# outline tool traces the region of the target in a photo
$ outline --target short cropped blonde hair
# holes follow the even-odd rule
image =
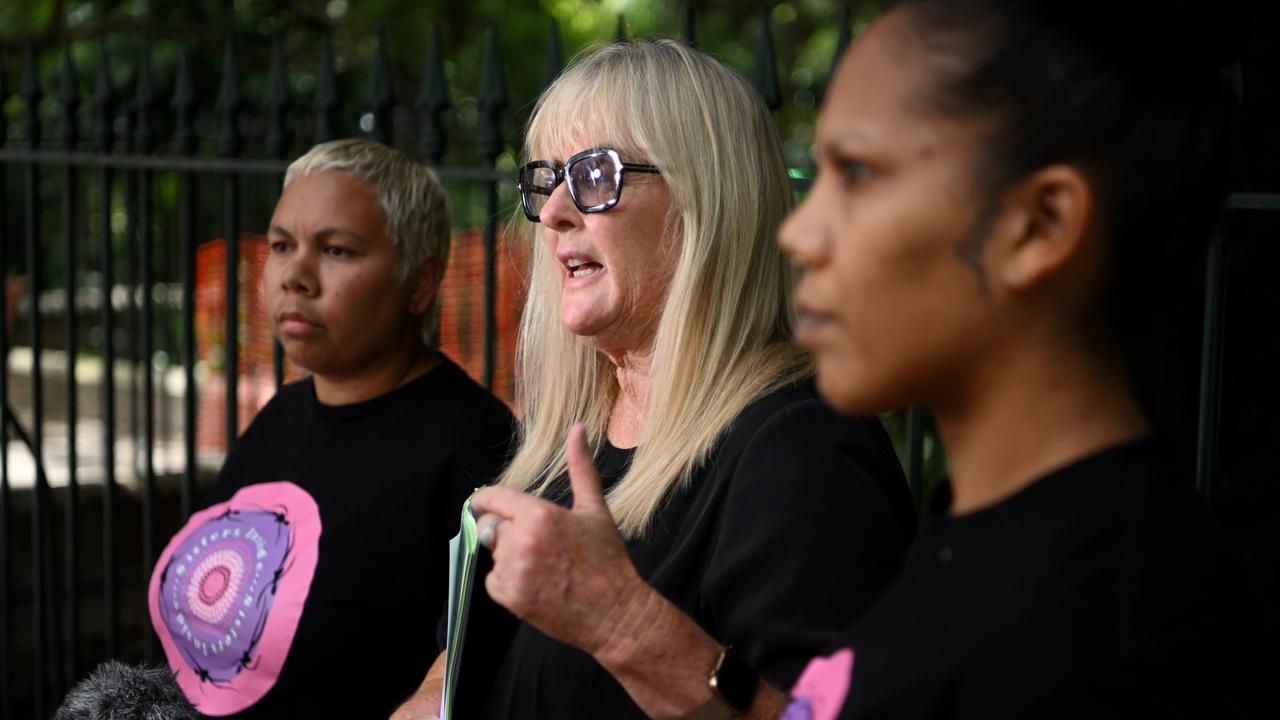
[[[284,181],[286,188],[295,176],[330,171],[347,173],[371,185],[375,190],[384,218],[386,232],[401,255],[401,282],[407,281],[425,260],[435,258],[438,262],[438,282],[445,272],[450,248],[449,211],[445,190],[433,171],[398,150],[369,140],[352,138],[332,141],[316,145],[288,166]],[[425,340],[433,337],[438,326],[439,300],[438,295],[422,318],[422,329]]]

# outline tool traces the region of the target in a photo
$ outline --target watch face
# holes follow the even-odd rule
[[[712,681],[713,690],[717,691],[732,708],[740,713],[745,712],[749,709],[754,699],[759,681],[759,675],[732,647],[726,648]]]

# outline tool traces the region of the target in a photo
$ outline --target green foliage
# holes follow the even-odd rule
[[[97,37],[107,37],[112,57],[130,61],[112,64],[117,86],[126,97],[143,38],[152,38],[155,75],[162,94],[170,84],[178,46],[185,45],[195,52],[197,85],[208,102],[216,95],[220,55],[228,27],[234,32],[243,69],[243,91],[250,103],[260,102],[265,90],[270,36],[284,32],[294,106],[308,109],[315,86],[322,34],[332,30],[341,93],[347,105],[347,130],[355,129],[352,114],[362,101],[365,77],[379,28],[387,30],[394,93],[399,104],[409,106],[416,97],[432,31],[443,37],[446,71],[454,106],[451,122],[457,132],[447,162],[466,165],[474,161],[473,149],[464,140],[474,126],[486,31],[493,27],[498,34],[510,100],[505,133],[513,150],[518,148],[521,126],[545,81],[548,45],[553,19],[562,38],[563,63],[590,46],[613,41],[620,21],[629,37],[682,36],[686,3],[673,0],[477,0],[473,2],[404,0],[255,1],[171,0],[8,0],[0,5],[0,47],[4,52],[11,88],[21,66],[21,47],[32,37],[42,49],[42,77],[47,95],[55,95],[60,69],[54,53],[69,42],[86,92],[91,89]],[[752,78],[765,7],[774,44],[783,105],[777,116],[791,164],[807,164],[813,123],[834,58],[842,2],[838,0],[796,0],[755,4],[722,0],[697,1],[695,42]],[[854,19],[855,32],[870,16],[879,2],[858,2]],[[19,116],[20,106],[12,99],[5,108],[11,119]]]

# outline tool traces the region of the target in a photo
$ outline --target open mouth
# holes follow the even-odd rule
[[[580,258],[570,258],[565,264],[568,270],[569,277],[574,278],[582,278],[590,276],[603,269],[603,267],[600,263]]]
[[[805,345],[816,340],[818,335],[824,332],[834,324],[836,318],[833,314],[820,311],[802,304],[798,304],[795,332],[795,337],[800,344]]]

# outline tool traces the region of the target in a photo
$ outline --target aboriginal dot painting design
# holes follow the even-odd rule
[[[181,688],[202,714],[214,716],[230,715],[254,704],[273,686],[286,658],[301,617],[317,561],[321,523],[316,502],[303,490],[289,481],[252,485],[237,492],[230,500],[198,512],[170,542],[159,559],[150,583],[149,600],[151,619]]]

